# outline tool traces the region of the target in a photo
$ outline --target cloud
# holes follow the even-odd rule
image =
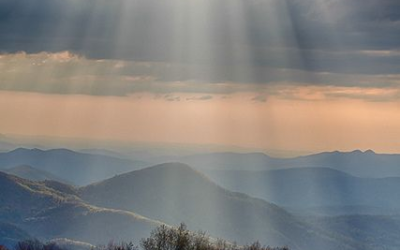
[[[323,94],[326,98],[335,100],[340,99],[350,99],[361,100],[369,102],[385,102],[400,101],[400,89],[370,89],[366,91],[365,89],[361,90],[362,89],[332,89]]]
[[[186,98],[186,100],[195,100],[204,101],[213,99],[213,96],[209,95],[205,95],[198,97],[194,97]]]
[[[264,95],[256,95],[258,96],[254,96],[251,100],[255,102],[260,102],[265,103],[267,101],[267,97]]]
[[[166,101],[173,102],[178,102],[182,99],[178,96],[174,96],[169,94],[168,95],[164,95],[164,97],[163,97]]]
[[[305,88],[338,89],[347,88],[370,90],[376,89],[389,90],[400,89],[400,2],[396,0],[206,0],[199,1],[175,0],[117,0],[113,1],[99,0],[2,0],[0,4],[0,51],[4,53],[0,57],[0,90],[37,92],[41,93],[126,96],[138,93],[152,93],[160,96],[184,93],[191,94],[193,100],[216,95],[229,95],[235,93],[250,93],[262,101],[262,97],[303,98],[313,96],[299,91]],[[325,92],[311,98],[357,98],[367,100],[386,98],[393,100],[399,97],[394,94],[379,94],[380,98],[374,98],[369,95]]]
[[[347,74],[320,72],[309,72],[301,70],[268,68],[253,69],[253,74],[249,76],[242,75],[238,81],[219,75],[210,78],[213,68],[202,65],[195,67],[203,74],[186,74],[195,69],[190,65],[157,62],[139,62],[105,59],[91,59],[70,52],[66,51],[55,53],[44,52],[36,54],[18,53],[0,55],[0,90],[13,91],[34,92],[52,94],[72,94],[102,96],[127,96],[135,94],[148,93],[163,96],[166,101],[179,101],[176,95],[183,94],[190,95],[183,100],[195,100],[202,101],[214,99],[214,95],[229,96],[230,94],[241,93],[256,94],[252,100],[261,102],[266,100],[267,95],[285,99],[302,99],[355,97],[359,96],[368,101],[372,101],[372,96],[359,93],[345,93],[328,91],[324,96],[322,90],[316,97],[302,90],[315,88],[326,89],[357,89],[362,90],[366,93],[371,90],[381,89],[378,99],[387,98],[391,100],[399,99],[397,95],[381,94],[387,91],[400,90],[400,75],[389,74],[385,75]]]
[[[270,67],[274,68],[303,70],[316,72],[386,74],[399,72],[400,58],[395,54],[387,54],[383,57],[381,52],[397,50],[400,46],[400,2],[395,0],[216,0],[191,1],[181,0],[140,0],[136,1],[126,0],[107,1],[103,0],[33,0],[28,2],[24,0],[5,0],[0,2],[0,31],[2,35],[0,39],[0,51],[14,53],[22,50],[30,53],[68,51],[73,51],[88,58],[172,63],[171,64],[209,65],[216,70],[207,72],[210,78],[221,78],[225,76],[224,81],[240,81],[243,75],[248,76],[255,74],[255,81],[260,80],[256,68]],[[187,74],[200,74],[203,70],[194,66],[194,70]],[[361,53],[352,57],[358,51],[376,51],[373,53]],[[241,69],[240,73],[234,73]]]

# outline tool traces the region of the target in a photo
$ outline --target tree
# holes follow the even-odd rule
[[[18,242],[15,247],[15,250],[43,250],[44,246],[43,243],[36,239],[28,239],[30,240],[26,240]]]
[[[148,238],[141,239],[141,245],[143,250],[290,250],[286,247],[280,248],[274,248],[262,246],[258,241],[246,246],[239,246],[235,243],[230,243],[223,239],[213,240],[204,232],[194,233],[188,230],[185,224],[181,223],[178,227],[170,227],[165,225],[161,225],[153,230]],[[17,243],[15,250],[65,250],[53,242],[45,243],[45,244],[35,239],[31,240],[26,240]],[[95,247],[91,250],[140,250],[132,243],[122,243],[116,244],[111,241],[108,245]],[[0,245],[0,250],[9,250],[4,247]]]
[[[199,248],[203,246],[205,242],[200,242],[204,239],[198,239],[196,240],[187,228],[185,224],[181,223],[178,228],[168,227],[166,225],[162,225],[158,227],[152,231],[150,237],[142,240],[141,245],[144,250],[194,250],[197,245],[198,250],[202,250]]]

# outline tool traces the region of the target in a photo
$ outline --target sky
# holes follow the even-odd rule
[[[122,140],[126,141],[232,145],[266,150],[292,150],[314,152],[338,150],[372,149],[378,152],[400,153],[400,2],[395,0],[115,0],[0,0],[0,134],[40,135]]]

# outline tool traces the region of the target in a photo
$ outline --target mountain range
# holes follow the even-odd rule
[[[17,166],[7,169],[3,170],[3,172],[17,176],[26,179],[34,181],[36,181],[53,180],[58,182],[71,184],[66,180],[62,178],[48,172],[37,169],[27,165],[19,165],[21,166]]]
[[[85,185],[111,177],[118,174],[141,168],[147,165],[146,163],[139,161],[135,161],[108,156],[104,155],[81,153],[66,149],[58,149],[48,150],[32,149],[18,148],[18,149],[5,153],[0,153],[0,171],[9,169],[17,166],[26,165],[30,166],[38,170],[44,171],[53,175],[61,177],[70,183],[80,186]]]
[[[229,240],[244,244],[257,239],[271,245],[288,245],[293,249],[350,249],[356,249],[363,244],[330,232],[300,220],[283,209],[265,201],[224,189],[215,184],[202,174],[183,164],[171,163],[156,166],[123,174],[101,182],[77,189],[71,186],[52,181],[34,182],[0,172],[0,184],[2,188],[0,195],[0,221],[11,224],[39,239],[65,238],[94,244],[105,243],[109,240],[136,240],[144,235],[161,222],[174,225],[184,220],[192,230],[204,229],[214,237],[224,237]]]
[[[340,151],[322,153],[292,158],[277,158],[271,157],[263,153],[231,153],[233,152],[220,153],[200,154],[170,159],[185,163],[195,168],[203,171],[214,170],[276,170],[286,168],[305,168],[318,167],[329,168],[347,173],[354,176],[366,178],[400,177],[400,155],[396,154],[378,154],[370,150],[364,151],[356,150],[351,152],[338,152]]]
[[[388,212],[400,211],[400,193],[393,190],[400,190],[400,177],[382,178],[364,178],[356,177],[340,171],[328,168],[317,168],[297,168],[274,170],[256,171],[234,170],[208,171],[207,175],[214,181],[227,189],[248,194],[260,198],[270,201],[282,206],[294,208],[329,207],[358,207],[362,210],[362,206],[380,208]]]
[[[27,237],[20,232],[27,232],[32,236],[40,239],[67,238],[80,241],[106,244],[110,239],[119,240],[137,240],[145,236],[148,231],[161,223],[136,214],[132,212],[101,208],[86,203],[79,198],[74,187],[52,181],[34,182],[0,172],[0,184],[2,188],[0,195],[0,221],[2,222],[0,231],[5,230],[4,226],[13,225],[20,236],[14,234],[14,239],[20,237]],[[0,242],[4,242],[4,238],[0,238]]]
[[[192,231],[205,230],[213,237],[222,238],[244,244],[257,240],[269,245],[280,246],[286,245],[295,250],[343,249],[354,250],[365,250],[396,249],[400,240],[399,196],[397,191],[400,186],[398,177],[372,178],[360,177],[338,169],[343,167],[307,167],[303,164],[265,165],[265,158],[272,163],[292,162],[296,159],[275,159],[259,153],[249,154],[223,153],[183,157],[182,161],[192,162],[194,167],[181,163],[165,163],[145,168],[133,165],[134,161],[118,158],[110,155],[81,153],[63,149],[42,151],[38,150],[19,149],[0,155],[0,199],[0,243],[10,245],[20,239],[33,236],[43,240],[63,239],[70,244],[77,242],[82,246],[105,244],[110,240],[121,241],[138,241],[159,224],[176,225],[184,221]],[[341,159],[356,159],[355,155],[385,159],[386,155],[378,155],[372,152],[337,153],[333,152],[326,155],[340,155]],[[398,156],[390,156],[383,167],[394,168],[393,161]],[[100,174],[90,175],[98,170]],[[323,156],[315,155],[317,159]]]
[[[223,238],[243,244],[258,240],[277,246],[284,245],[290,245],[294,249],[308,247],[311,241],[316,246],[336,244],[319,236],[312,227],[301,221],[277,206],[262,200],[253,198],[246,195],[229,191],[218,186],[202,174],[186,165],[179,163],[168,163],[128,173],[79,189],[82,199],[97,206],[136,212],[150,218],[154,218],[172,225],[176,225],[183,221],[193,230],[206,229],[211,235]]]

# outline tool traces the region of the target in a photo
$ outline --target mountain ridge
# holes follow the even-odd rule
[[[146,163],[139,161],[135,161],[108,156],[91,154],[81,153],[67,149],[54,149],[48,150],[19,148],[6,153],[0,153],[0,170],[10,168],[21,165],[29,165],[39,170],[48,172],[56,176],[61,176],[67,181],[76,185],[86,185],[90,183],[108,178],[118,174],[141,168],[147,165]]]
[[[254,171],[243,171],[229,170],[209,171],[205,174],[210,177],[215,182],[230,190],[244,193],[273,202],[281,206],[293,208],[302,208],[324,206],[363,206],[382,207],[388,209],[396,209],[400,208],[400,194],[392,191],[400,188],[400,177],[380,178],[361,178],[335,169],[318,167],[306,167],[304,168],[288,168],[276,170]]]
[[[54,238],[66,238],[94,244],[105,244],[112,239],[124,241],[133,240],[138,240],[148,234],[152,228],[161,224],[161,222],[150,219],[133,212],[97,207],[86,203],[74,194],[63,193],[61,189],[54,189],[54,182],[50,182],[53,186],[49,185],[49,181],[39,182],[35,182],[20,178],[19,177],[0,172],[0,184],[2,188],[0,195],[0,222],[13,224],[22,230],[32,233],[32,237],[50,240]],[[0,241],[6,240],[0,237]]]
[[[206,229],[212,236],[219,237],[245,244],[254,240],[258,240],[273,245],[288,245],[295,249],[317,249],[316,246],[324,245],[337,248],[338,244],[328,233],[323,237],[318,236],[313,227],[299,220],[285,210],[275,205],[260,199],[253,198],[248,195],[232,192],[221,187],[214,183],[207,177],[185,164],[179,163],[166,163],[120,175],[95,184],[80,188],[81,198],[89,203],[106,208],[113,208],[130,211],[134,211],[147,217],[163,221],[174,226],[183,220],[192,230]],[[344,239],[342,249],[353,249],[350,245],[355,243],[347,243]],[[324,234],[322,230],[318,234]],[[313,238],[313,244],[309,243]]]
[[[195,168],[205,172],[211,170],[274,170],[288,168],[322,167],[335,169],[358,177],[369,178],[376,178],[391,177],[395,176],[400,177],[400,154],[378,154],[371,150],[362,151],[360,150],[356,150],[349,152],[338,152],[340,151],[325,152],[314,154],[289,158],[281,158],[271,157],[263,153],[222,153],[200,154],[182,157],[174,160],[188,164]]]
[[[22,178],[27,179],[34,181],[54,180],[55,181],[70,184],[68,181],[61,178],[46,171],[40,170],[28,165],[21,165],[6,169],[2,171],[10,174],[15,175]]]

